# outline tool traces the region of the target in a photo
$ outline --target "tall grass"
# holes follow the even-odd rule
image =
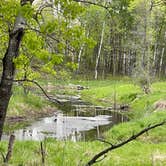
[[[138,86],[132,84],[129,80],[115,81],[110,80],[104,81],[78,81],[78,80],[71,83],[87,86],[90,88],[82,92],[83,98],[96,104],[109,106],[112,104],[114,95],[116,88],[117,98],[117,102],[130,104],[132,116],[132,120],[128,122],[122,123],[114,127],[105,133],[104,138],[114,144],[121,142],[151,124],[154,124],[161,121],[166,118],[166,114],[165,110],[158,110],[154,111],[154,103],[159,100],[166,100],[166,82],[157,82],[152,84],[152,90],[151,94],[145,95]],[[166,165],[166,139],[165,135],[166,131],[166,126],[162,126],[143,135],[134,141],[108,154],[105,159],[100,162],[96,163],[96,166],[107,166],[111,165],[116,166],[137,166]],[[45,140],[46,146],[46,166],[82,166],[98,152],[109,146],[108,145],[98,141],[88,142],[78,142],[76,143],[68,141],[63,142],[52,139]],[[16,141],[12,158],[9,164],[15,166],[21,165],[28,166],[41,166],[40,142],[30,141]],[[40,109],[43,105],[42,99],[36,97],[31,94],[28,97],[22,98],[22,89],[17,89],[11,100],[10,106],[11,112],[13,107],[18,109],[18,114],[23,112],[17,108],[17,103],[23,103],[28,105],[25,107],[33,106]],[[4,141],[0,143],[0,152],[6,153],[7,143],[8,142]],[[155,156],[165,156],[165,159],[154,160]],[[60,84],[58,83],[51,82],[55,85]],[[2,158],[0,158],[0,162],[2,163]]]

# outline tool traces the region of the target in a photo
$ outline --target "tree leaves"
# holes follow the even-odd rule
[[[71,19],[73,20],[77,18],[79,14],[80,15],[84,10],[84,7],[78,3],[71,0],[61,0],[60,3],[62,9],[61,9],[63,13],[64,17],[69,18],[67,19]]]
[[[20,14],[27,20],[31,20],[32,19],[35,12],[34,8],[33,7],[30,3],[27,3],[27,4],[23,6],[19,6],[17,9],[17,15],[19,13]]]
[[[47,21],[46,23],[42,24],[41,29],[40,29],[42,33],[47,34],[47,33],[50,34],[54,32],[57,28],[58,27],[58,23],[57,19],[55,19],[53,20]]]

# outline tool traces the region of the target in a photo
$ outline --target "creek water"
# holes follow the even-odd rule
[[[68,104],[64,107],[65,106],[61,107],[59,111],[55,112],[55,116],[42,118],[32,123],[31,125],[21,129],[13,131],[13,133],[16,137],[17,140],[35,140],[40,141],[44,139],[49,137],[58,139],[59,140],[85,141],[95,140],[95,139],[103,137],[103,133],[109,129],[114,125],[120,123],[121,123],[127,120],[123,115],[118,113],[119,112],[114,112],[102,107],[95,107],[91,105],[83,103],[75,104]],[[5,140],[9,138],[10,133],[7,133],[3,134],[2,139]]]

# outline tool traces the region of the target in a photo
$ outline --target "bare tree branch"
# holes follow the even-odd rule
[[[97,3],[86,0],[72,0],[76,2],[81,2],[81,3],[93,5],[101,7],[107,10],[109,9],[109,6],[104,5]]]
[[[97,140],[99,141],[110,145],[113,146],[113,144],[103,139],[99,138]]]
[[[8,150],[6,156],[4,160],[4,163],[8,163],[10,159],[12,156],[13,147],[15,139],[15,135],[11,135],[9,139]]]
[[[37,23],[38,21],[38,15],[41,15],[42,11],[46,8],[52,8],[52,4],[51,4],[46,1],[45,3],[41,4],[42,5],[38,7],[40,8],[38,8],[34,17],[36,20],[37,18]]]
[[[22,6],[28,3],[29,2],[32,4],[34,0],[21,0],[21,4]]]
[[[62,103],[58,100],[49,96],[39,83],[33,80],[25,79],[21,79],[23,80],[12,80],[15,82],[30,82],[36,85],[43,93],[48,99],[50,101],[54,103],[62,105]]]
[[[28,30],[36,32],[42,36],[44,37],[48,37],[53,40],[57,42],[58,44],[60,41],[60,40],[56,38],[52,35],[47,33],[48,34],[45,34],[39,30],[35,28],[30,27],[30,25],[26,24],[28,27],[26,30]]]
[[[85,166],[90,166],[94,164],[99,161],[98,159],[108,153],[108,152],[118,148],[134,140],[138,137],[145,133],[146,133],[151,130],[157,127],[164,125],[166,122],[166,118],[165,120],[161,122],[151,126],[149,126],[146,128],[137,133],[138,134],[133,135],[126,140],[118,144],[112,145],[109,147],[105,149],[97,154],[89,161],[88,162]]]
[[[39,30],[34,28],[30,27],[30,25],[27,25],[28,27],[27,31],[28,30],[33,31],[39,34],[46,39],[48,36],[48,38],[53,40],[54,41],[58,43],[62,43],[62,44],[66,45],[64,42],[64,41],[57,39],[53,33],[51,34],[45,33],[47,34],[45,34]],[[74,53],[74,48],[71,48],[67,47],[67,50],[71,52],[72,53]]]
[[[45,162],[46,152],[46,148],[43,144],[43,142],[40,143],[40,148],[42,160],[42,166],[45,166]]]
[[[154,1],[152,0],[153,4],[153,8],[154,7],[162,5],[166,5],[166,0],[164,0]]]

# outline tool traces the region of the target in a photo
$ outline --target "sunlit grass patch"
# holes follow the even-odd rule
[[[48,166],[56,166],[54,165],[63,166],[84,165],[96,154],[109,146],[109,145],[103,143],[98,141],[88,142],[78,142],[76,143],[68,141],[66,142],[57,141],[52,139],[50,141],[49,139],[45,141],[46,148],[45,165]],[[165,151],[166,143],[161,143],[157,144],[147,143],[135,140],[124,146],[114,150],[107,154],[105,158],[101,161],[94,165],[101,166],[106,166],[111,165],[115,166],[118,165],[122,166],[127,165],[125,166],[139,165],[144,166],[151,165],[152,161],[156,164],[164,164],[166,160],[157,160],[153,161],[153,158],[158,155],[162,156],[166,155]],[[21,141],[23,142],[16,141],[14,145],[14,149],[12,157],[9,164],[14,166],[23,165],[29,166],[30,165],[42,165],[41,163],[40,142],[30,141]],[[7,142],[0,142],[0,147],[1,152],[5,153],[7,146]],[[1,162],[2,164],[2,159]]]

